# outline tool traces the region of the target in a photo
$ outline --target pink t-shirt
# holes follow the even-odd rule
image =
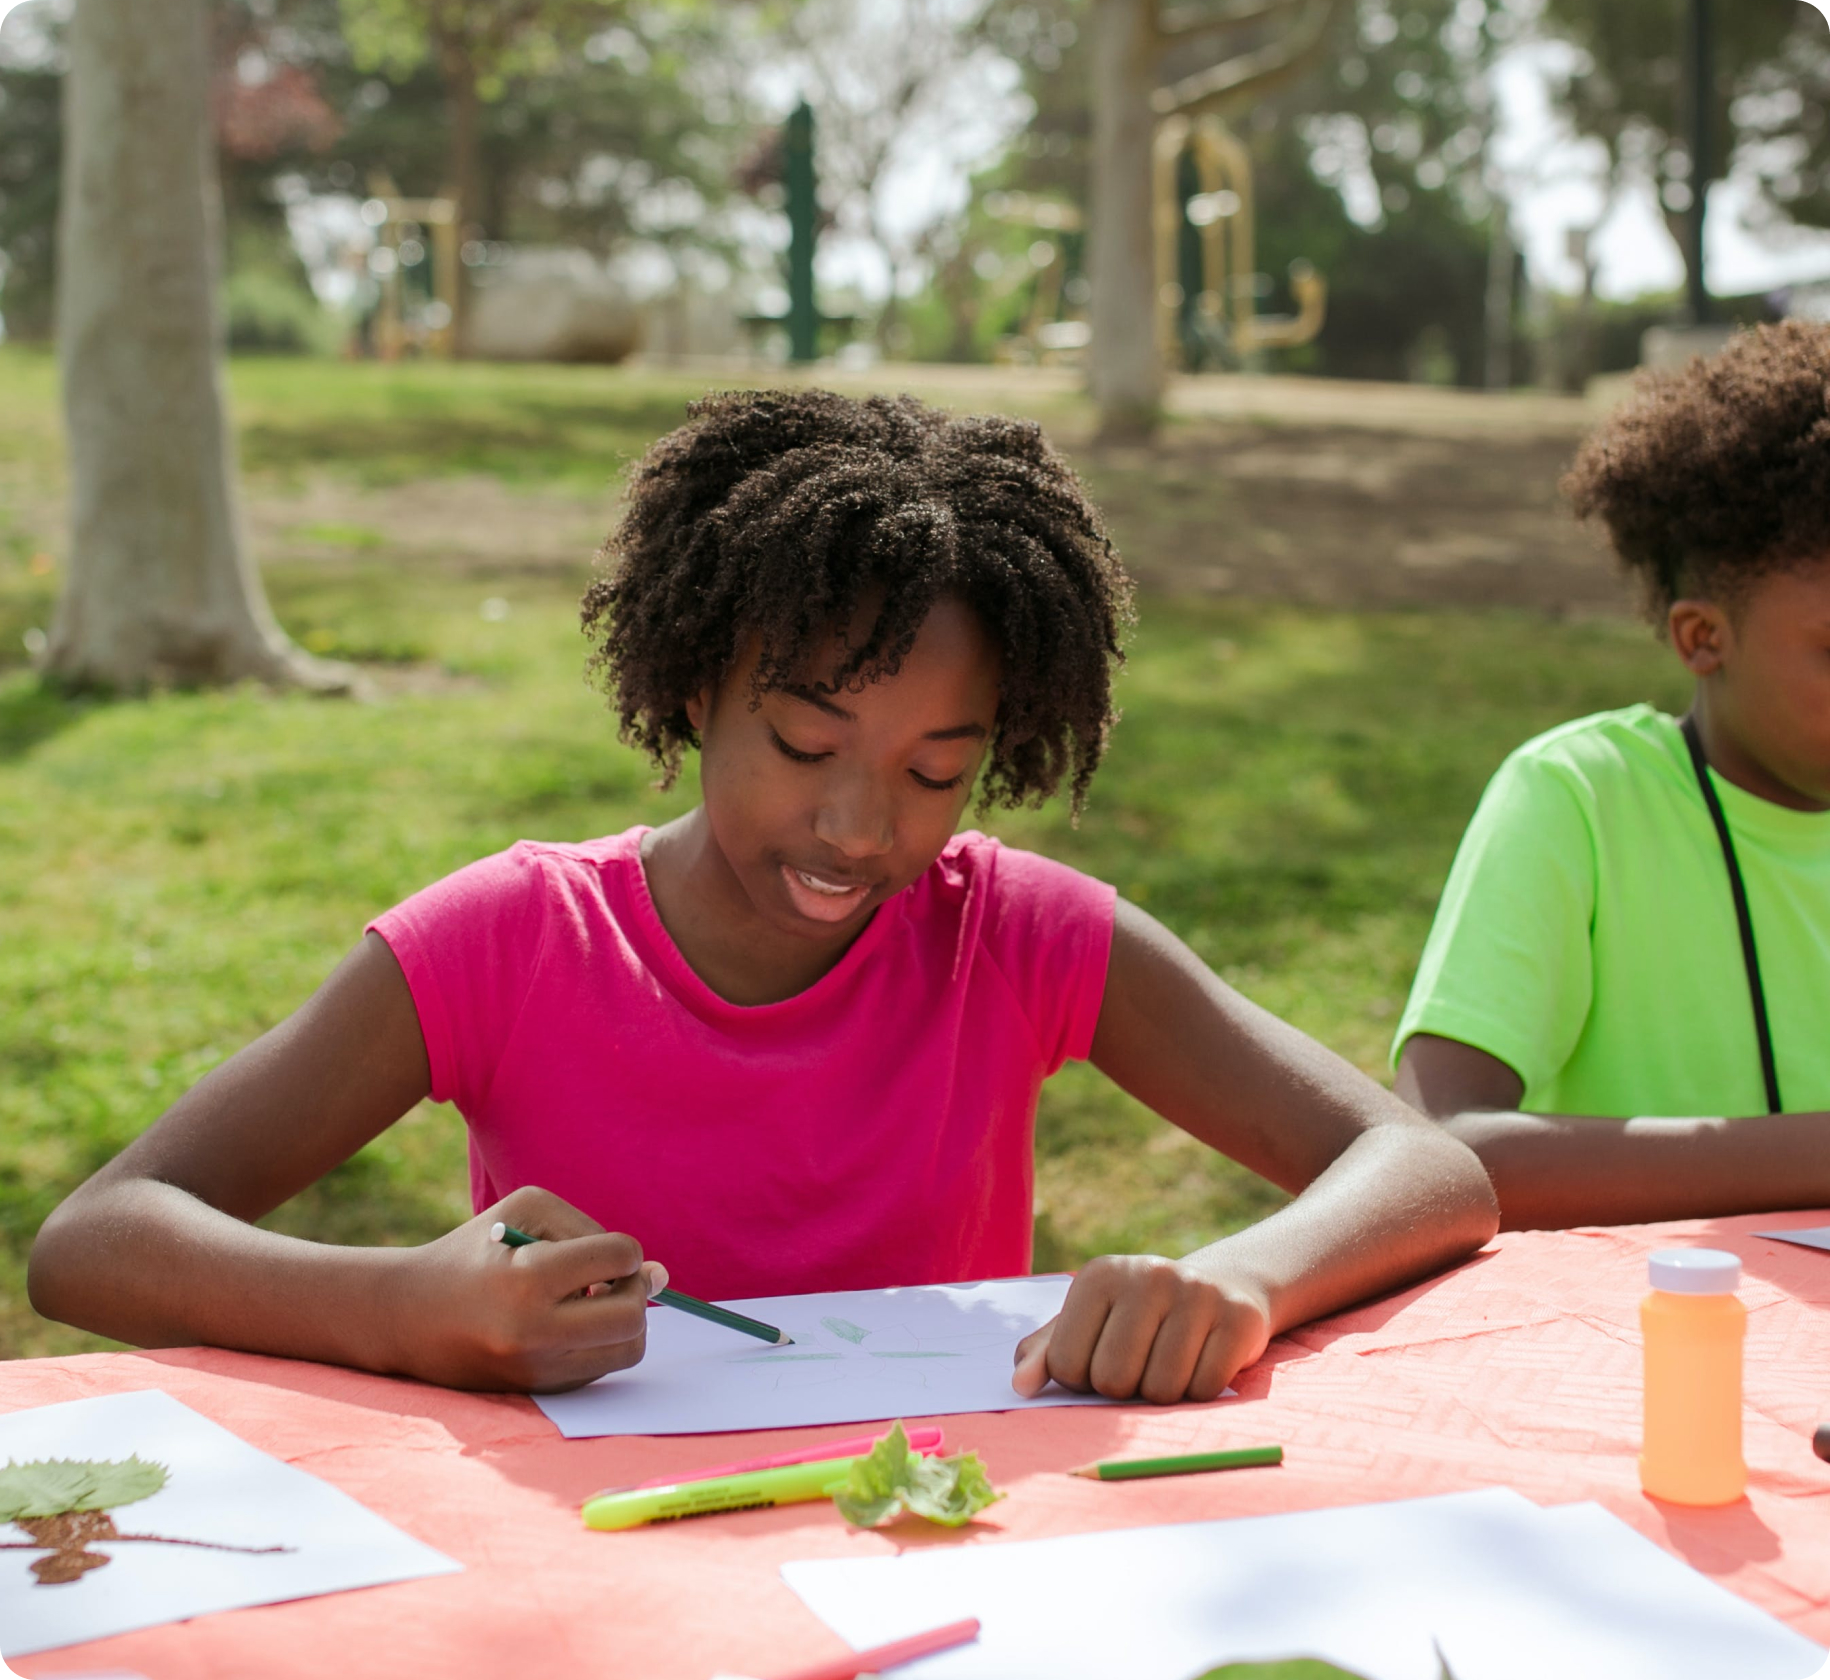
[[[838,964],[808,990],[779,1003],[744,1008],[721,999],[693,972],[663,927],[647,888],[637,830],[577,845],[523,841],[429,887],[374,921],[408,980],[428,1052],[433,1099],[456,1103],[469,1124],[472,1198],[479,1211],[518,1186],[541,1186],[640,1242],[686,1292],[719,1299],[1024,1274],[1031,1255],[1033,1122],[1040,1083],[1068,1058],[1088,1055],[1101,1007],[1114,919],[1115,890],[1067,867],[969,831],[955,837],[924,876],[881,907]]]

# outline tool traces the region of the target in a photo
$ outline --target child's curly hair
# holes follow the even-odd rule
[[[1671,603],[1693,589],[1738,601],[1755,578],[1830,556],[1830,326],[1793,320],[1738,333],[1714,358],[1693,360],[1682,372],[1643,377],[1634,397],[1587,438],[1562,482],[1578,516],[1602,520],[1623,565],[1640,578],[1650,615],[1661,624]]]
[[[601,553],[609,567],[584,594],[580,616],[624,739],[650,753],[671,783],[685,748],[700,744],[685,711],[687,700],[721,678],[750,637],[761,642],[752,695],[789,686],[869,596],[880,596],[874,627],[838,666],[832,682],[853,692],[899,668],[936,598],[952,592],[974,608],[1001,653],[1001,701],[981,790],[982,806],[1043,801],[1066,779],[1077,815],[1114,721],[1110,677],[1131,612],[1131,583],[1078,479],[1033,423],[994,416],[953,417],[906,396],[857,399],[810,390],[715,393],[689,405],[689,423],[654,443],[632,473],[626,511]]]

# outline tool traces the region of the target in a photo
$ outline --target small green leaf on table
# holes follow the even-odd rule
[[[902,1423],[898,1420],[868,1455],[854,1462],[846,1478],[830,1490],[842,1515],[856,1528],[876,1528],[907,1512],[944,1526],[959,1527],[1003,1496],[992,1488],[981,1460],[974,1451],[943,1457],[925,1456],[911,1450]]]
[[[1316,1659],[1298,1658],[1265,1663],[1251,1662],[1228,1664],[1199,1675],[1195,1680],[1365,1680],[1363,1677]]]

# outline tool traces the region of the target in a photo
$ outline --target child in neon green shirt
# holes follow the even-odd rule
[[[1647,385],[1584,444],[1564,485],[1581,516],[1600,519],[1697,688],[1684,721],[1642,705],[1569,723],[1519,748],[1496,773],[1461,844],[1394,1044],[1400,1093],[1477,1149],[1493,1180],[1509,1228],[1612,1223],[1830,1204],[1830,327],[1793,321],[1738,336],[1719,356]]]

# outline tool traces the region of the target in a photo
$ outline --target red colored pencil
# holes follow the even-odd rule
[[[837,1440],[786,1453],[768,1455],[738,1462],[646,1479],[630,1486],[638,1489],[720,1478],[788,1465],[869,1454],[881,1437],[879,1433]],[[944,1441],[943,1429],[929,1426],[906,1430],[910,1449],[924,1455],[939,1451]]]
[[[980,1621],[972,1618],[796,1671],[777,1680],[856,1680],[857,1676],[879,1673],[976,1639],[980,1631]]]

